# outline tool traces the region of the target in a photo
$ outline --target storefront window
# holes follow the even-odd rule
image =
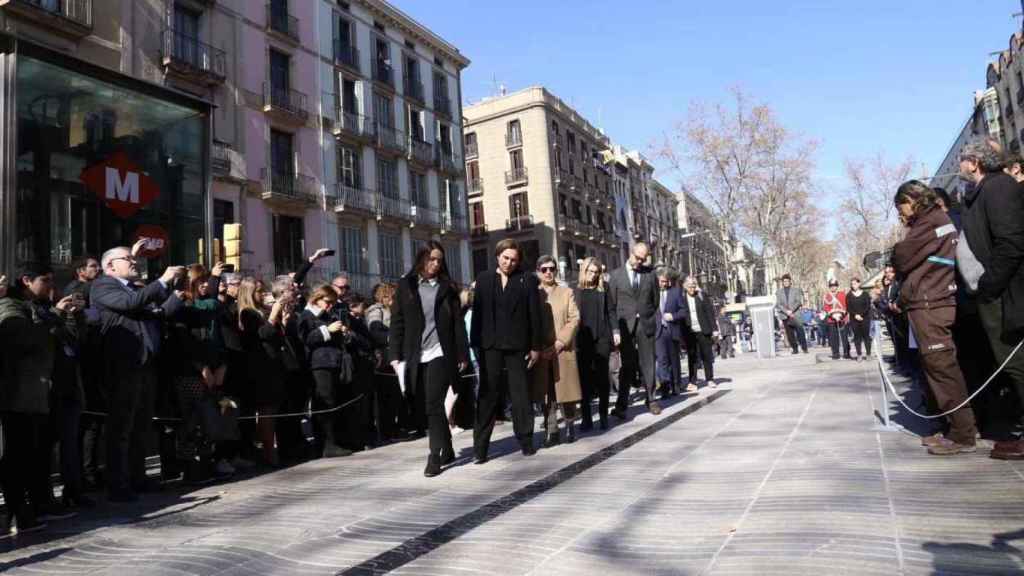
[[[201,111],[144,94],[23,55],[17,61],[16,91],[17,109],[17,173],[15,267],[36,261],[50,264],[63,277],[76,257],[87,254],[98,256],[105,250],[118,245],[130,245],[141,235],[158,239],[139,267],[155,276],[164,265],[196,263],[205,233],[205,165],[206,119]]]

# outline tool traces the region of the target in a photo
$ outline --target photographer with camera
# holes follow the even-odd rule
[[[182,266],[169,266],[157,281],[143,287],[136,286],[139,276],[135,255],[147,239],[142,239],[131,249],[122,246],[107,250],[100,259],[105,275],[92,282],[89,299],[99,315],[103,363],[110,407],[107,429],[107,478],[110,501],[136,501],[136,493],[146,488],[145,458],[149,451],[147,446],[154,407],[154,396],[157,384],[156,361],[162,338],[162,318],[175,315],[183,303],[171,288],[186,273]]]

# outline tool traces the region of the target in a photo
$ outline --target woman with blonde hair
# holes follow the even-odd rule
[[[576,337],[577,360],[582,390],[582,404],[581,431],[587,431],[593,429],[592,402],[596,394],[599,403],[598,408],[599,420],[602,431],[608,429],[608,419],[610,384],[609,377],[609,359],[611,348],[614,317],[607,291],[604,284],[602,263],[596,257],[587,257],[581,264],[575,298],[579,313],[579,327]]]
[[[244,406],[265,416],[275,413],[284,396],[284,384],[286,377],[280,351],[283,344],[281,331],[277,329],[283,314],[283,301],[275,300],[264,292],[261,282],[252,277],[246,277],[241,280],[238,295],[238,320],[242,346],[245,359],[241,393]],[[262,444],[264,462],[269,465],[276,465],[275,437],[274,420],[270,418],[261,418],[257,424],[257,436]],[[273,300],[272,306],[266,306]]]
[[[378,283],[372,289],[373,304],[366,311],[365,318],[373,346],[374,358],[374,386],[373,395],[380,442],[387,442],[400,439],[399,426],[405,422],[404,398],[395,373],[387,358],[390,337],[391,309],[396,291],[396,285],[391,283]]]

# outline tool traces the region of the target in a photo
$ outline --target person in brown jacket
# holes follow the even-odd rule
[[[558,410],[560,406],[564,417],[567,443],[573,443],[576,438],[574,423],[576,415],[575,406],[582,398],[575,344],[576,334],[579,324],[579,314],[574,292],[571,288],[557,284],[557,265],[553,257],[545,255],[538,259],[537,268],[540,281],[541,324],[542,328],[541,337],[543,348],[538,361],[532,370],[532,381],[531,400],[543,403],[547,434],[544,447],[551,447],[559,444]]]
[[[958,406],[967,399],[966,385],[956,358],[956,348],[951,334],[956,312],[955,252],[956,230],[946,213],[938,206],[934,191],[920,181],[912,180],[900,185],[894,199],[901,220],[908,229],[904,238],[893,247],[892,263],[903,278],[899,307],[907,313],[918,345],[922,366],[939,408],[943,413]],[[970,406],[965,406],[949,415],[950,430],[947,437],[937,435],[923,439],[930,454],[950,455],[975,451],[976,426],[974,414]]]

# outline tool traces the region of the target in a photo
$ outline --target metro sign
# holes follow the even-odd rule
[[[159,186],[135,164],[131,162],[123,151],[118,151],[105,160],[84,169],[79,177],[86,187],[104,202],[106,206],[120,218],[128,219],[141,209],[154,201],[160,194]]]

